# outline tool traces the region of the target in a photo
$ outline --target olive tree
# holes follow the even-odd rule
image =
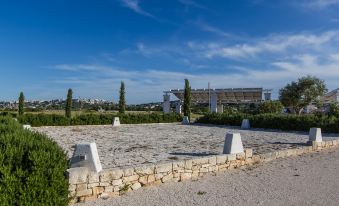
[[[306,77],[299,78],[297,82],[293,81],[289,84],[287,84],[284,88],[280,89],[279,94],[279,99],[283,105],[290,109],[292,113],[296,113],[300,114],[304,108],[312,103],[316,103],[319,99],[319,97],[323,96],[327,91],[326,85],[325,85],[324,81],[316,77],[310,76],[304,76]]]

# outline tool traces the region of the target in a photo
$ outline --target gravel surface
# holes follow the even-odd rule
[[[158,186],[154,186],[143,188],[133,192],[127,193],[126,195],[105,200],[100,199],[93,202],[75,204],[77,206],[104,206],[113,205],[117,206],[164,205],[183,205],[187,206],[194,205],[221,205],[251,206],[255,205],[274,206],[279,205],[284,206],[289,205],[304,206],[302,205],[327,206],[338,205],[339,199],[339,150],[329,150],[316,153],[276,160],[262,165],[256,165],[251,167],[235,169],[224,173],[219,173],[215,176],[207,176],[197,181],[190,181],[175,183],[169,183]]]
[[[70,158],[74,149],[74,145],[81,142],[96,142],[101,163],[104,168],[109,168],[125,166],[134,166],[149,163],[163,162],[181,159],[191,159],[192,157],[218,154],[222,154],[225,135],[228,132],[236,132],[241,133],[244,147],[254,149],[254,153],[265,153],[275,150],[302,147],[308,139],[308,134],[300,132],[285,132],[270,130],[241,130],[237,127],[216,126],[208,125],[193,125],[169,124],[148,124],[144,125],[123,125],[120,127],[113,127],[109,125],[99,126],[79,126],[57,127],[44,127],[32,128],[35,130],[46,134],[64,148],[68,153]],[[339,138],[338,134],[329,134],[323,139],[328,139]]]

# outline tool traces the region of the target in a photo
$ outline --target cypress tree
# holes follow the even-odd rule
[[[124,104],[126,104],[125,99],[125,86],[123,81],[121,81],[120,93],[119,102],[119,113],[123,114],[124,112],[125,114],[125,109],[126,105]]]
[[[191,111],[191,89],[188,79],[185,79],[185,83],[184,96],[183,111],[185,117],[186,115],[189,119],[190,121]]]
[[[72,101],[72,89],[68,89],[67,97],[66,102],[65,111],[65,115],[67,118],[71,118]]]
[[[20,92],[19,101],[18,111],[19,115],[23,115],[24,113],[24,102],[25,98],[23,92]]]

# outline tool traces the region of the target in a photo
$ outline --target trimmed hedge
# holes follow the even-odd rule
[[[69,201],[68,196],[68,182],[65,173],[69,165],[66,155],[60,147],[46,136],[23,129],[21,125],[15,121],[10,117],[0,117],[0,201],[1,205],[67,205]]]
[[[145,114],[84,114],[73,117],[69,119],[62,115],[54,114],[42,114],[44,113],[35,114],[29,113],[31,114],[26,114],[18,117],[19,122],[23,124],[29,124],[33,126],[56,126],[79,125],[95,125],[112,124],[113,117],[119,117],[122,124],[130,124],[153,123],[165,123],[178,122],[182,121],[182,116],[175,114],[159,114],[155,113]]]
[[[301,116],[293,115],[271,114],[261,114],[257,115],[239,114],[230,115],[224,114],[215,114],[208,114],[200,118],[196,121],[197,123],[214,124],[222,125],[239,126],[241,125],[242,120],[246,118],[250,120],[251,126],[255,128],[261,128],[276,129],[285,130],[304,131],[308,131],[312,127],[317,127],[321,128],[325,132],[330,132],[339,133],[339,118],[331,116],[327,116],[305,115]]]

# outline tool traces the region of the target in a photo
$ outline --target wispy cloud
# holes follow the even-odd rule
[[[314,75],[325,80],[330,89],[338,88],[337,79],[339,79],[339,54],[338,50],[339,42],[339,31],[333,30],[314,33],[306,32],[291,34],[273,34],[259,38],[250,38],[236,42],[226,40],[222,41],[197,42],[193,41],[186,43],[175,44],[171,42],[150,45],[143,42],[138,43],[129,54],[109,55],[115,57],[115,62],[110,61],[103,63],[97,62],[90,64],[62,64],[49,67],[58,70],[62,70],[62,78],[49,79],[57,85],[62,85],[66,88],[72,87],[79,96],[86,97],[102,97],[113,96],[117,100],[119,83],[122,79],[126,84],[128,103],[136,103],[156,101],[162,101],[162,91],[170,89],[183,87],[183,79],[188,78],[193,88],[206,88],[207,82],[211,82],[213,87],[217,88],[238,87],[262,87],[274,89],[275,96],[277,95],[279,88],[283,87],[286,83],[305,75]],[[142,59],[143,63],[130,61],[132,58],[147,57]],[[120,64],[124,61],[128,61],[128,64]],[[150,66],[143,66],[144,61]],[[155,61],[161,62],[157,67]],[[54,86],[58,88],[63,86]]]
[[[200,29],[204,31],[209,32],[222,37],[231,37],[232,35],[223,31],[220,29],[212,26],[200,20],[199,20],[195,22],[195,25]]]
[[[192,0],[177,0],[182,4],[188,6],[196,7],[196,8],[208,10],[208,9],[207,7]]]
[[[221,42],[211,42],[204,44],[189,44],[194,49],[200,50],[200,53],[207,58],[220,57],[233,59],[237,59],[252,58],[264,53],[280,53],[285,52],[289,49],[302,50],[310,49],[315,50],[333,41],[338,41],[338,37],[339,31],[331,31],[318,34],[307,34],[277,35],[272,35],[267,37],[256,39],[249,39],[248,42],[235,44],[230,46],[224,46],[225,43]]]
[[[137,0],[121,0],[121,1],[123,5],[124,6],[130,9],[139,14],[150,17],[154,17],[153,15],[146,11],[141,8],[139,4],[140,2]]]
[[[323,9],[331,6],[338,5],[339,5],[339,0],[304,0],[302,1],[297,1],[297,5],[298,4],[306,8],[321,9]]]

